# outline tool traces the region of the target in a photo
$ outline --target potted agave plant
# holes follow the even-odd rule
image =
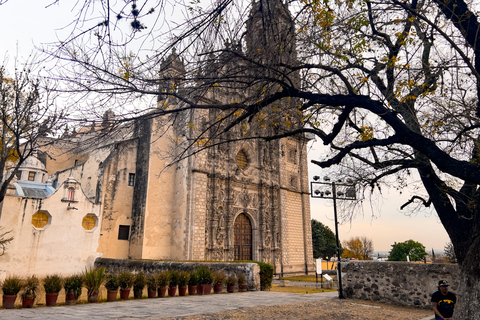
[[[188,283],[188,294],[190,295],[194,295],[196,292],[197,287],[198,283],[198,277],[196,272],[195,270],[191,272],[190,271],[190,275]]]
[[[233,293],[235,289],[235,285],[237,280],[235,276],[236,275],[230,274],[227,278],[226,280],[227,290],[228,293]]]
[[[32,308],[36,297],[36,293],[38,289],[39,283],[39,282],[38,278],[34,275],[33,275],[29,277],[24,281],[22,297],[22,307],[25,308]]]
[[[147,290],[148,294],[148,298],[155,298],[157,293],[157,287],[158,287],[157,283],[157,279],[155,275],[153,274],[149,274],[146,278],[146,284],[148,289]]]
[[[46,295],[46,306],[55,306],[57,301],[59,292],[62,288],[63,282],[63,280],[61,276],[57,274],[52,274],[54,275],[48,275],[43,279],[43,283]]]
[[[114,273],[108,273],[106,276],[105,283],[104,285],[107,290],[107,302],[116,301],[118,292],[119,284],[119,282],[118,275]]]
[[[163,298],[161,297],[165,297],[166,291],[170,281],[170,273],[167,271],[164,271],[157,273],[156,279],[157,277],[158,293],[158,297]]]
[[[188,272],[184,271],[179,271],[178,274],[178,280],[179,296],[185,296],[187,291],[187,285],[189,281],[190,274]]]
[[[199,284],[197,287],[197,293],[203,295],[205,295],[210,294],[213,280],[212,271],[206,266],[199,266],[201,267],[197,268],[197,272]]]
[[[23,284],[21,279],[19,277],[15,276],[10,276],[6,278],[2,284],[3,298],[3,308],[8,309],[13,309],[17,296],[18,292],[22,289]]]
[[[175,296],[178,283],[178,271],[172,269],[172,270],[169,271],[170,275],[170,279],[168,291],[168,295],[172,297],[174,297]]]
[[[238,291],[241,292],[246,292],[248,287],[247,284],[246,278],[244,273],[240,273],[237,275],[238,285]]]
[[[120,294],[122,300],[127,300],[129,296],[131,288],[133,285],[134,279],[134,275],[130,272],[125,271],[119,274]]]
[[[87,290],[88,302],[93,303],[97,302],[98,300],[99,289],[103,282],[104,282],[106,273],[105,272],[105,267],[102,267],[95,269],[86,270],[84,273],[84,283]]]
[[[70,305],[75,304],[77,300],[80,296],[82,292],[83,280],[83,275],[81,274],[74,274],[76,275],[72,275],[65,278],[63,286],[65,291],[65,303],[66,305]]]
[[[213,272],[213,281],[214,293],[217,294],[222,293],[223,289],[223,286],[226,280],[226,276],[224,271],[223,270],[220,270]]]
[[[143,295],[143,291],[146,285],[146,277],[144,273],[142,272],[136,273],[133,285],[134,297],[136,299],[141,299]]]

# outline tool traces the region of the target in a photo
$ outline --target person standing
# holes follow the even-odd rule
[[[452,320],[452,318],[456,301],[456,295],[448,290],[449,286],[447,280],[440,280],[438,284],[438,291],[432,294],[431,300],[433,309],[435,314],[435,320]]]

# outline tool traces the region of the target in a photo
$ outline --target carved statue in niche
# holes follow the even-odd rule
[[[272,241],[272,237],[270,233],[266,233],[264,237],[264,247],[265,247],[269,248],[271,245]]]
[[[249,204],[251,200],[251,197],[248,192],[246,185],[245,184],[240,192],[239,192],[236,204],[241,206],[245,208],[248,207]]]
[[[263,262],[270,262],[271,260],[271,251],[268,249],[267,249],[263,251]]]

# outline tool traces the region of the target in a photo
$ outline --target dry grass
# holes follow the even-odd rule
[[[295,286],[281,287],[275,284],[273,284],[271,290],[269,290],[273,292],[292,293],[305,294],[326,292],[335,291],[337,291],[337,289],[331,289],[321,288],[319,282],[318,288],[310,286]]]

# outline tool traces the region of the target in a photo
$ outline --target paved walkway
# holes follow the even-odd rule
[[[228,294],[212,294],[204,296],[197,295],[193,296],[134,300],[89,304],[84,304],[72,306],[50,307],[27,309],[0,310],[0,319],[11,320],[38,319],[58,320],[62,319],[157,319],[214,313],[248,307],[281,305],[321,300],[336,299],[338,295],[336,291],[332,292],[309,294],[299,294],[262,291]]]

